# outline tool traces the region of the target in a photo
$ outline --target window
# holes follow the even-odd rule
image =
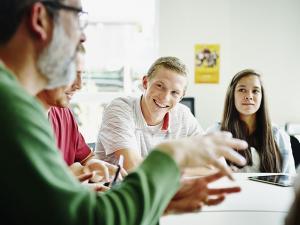
[[[83,88],[74,97],[72,101],[72,109],[77,119],[81,131],[87,142],[95,142],[101,121],[103,110],[107,103],[116,97],[130,95],[138,95],[142,92],[139,88],[141,81],[142,75],[144,75],[151,64],[157,57],[157,49],[156,0],[112,0],[108,1],[100,0],[90,0],[88,1],[83,1],[83,9],[89,13],[89,19],[90,23],[85,32],[87,40],[84,44],[86,51],[85,60],[86,72],[83,78]]]

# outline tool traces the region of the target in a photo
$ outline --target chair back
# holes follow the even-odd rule
[[[94,142],[90,143],[87,143],[89,147],[90,147],[93,152],[95,151],[96,143]]]
[[[290,139],[291,145],[292,150],[295,163],[295,167],[297,168],[297,167],[300,163],[300,144],[299,140],[295,137],[296,136],[290,135]]]

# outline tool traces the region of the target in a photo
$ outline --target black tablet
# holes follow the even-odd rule
[[[292,186],[293,184],[294,177],[293,176],[285,175],[264,175],[262,176],[255,176],[249,177],[250,180],[262,182],[270,184],[272,184],[287,187]]]

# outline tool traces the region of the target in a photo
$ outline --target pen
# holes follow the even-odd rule
[[[111,187],[115,185],[119,176],[120,171],[123,166],[124,160],[124,156],[122,155],[120,155],[118,163],[117,167],[118,165],[118,167],[115,174],[113,181],[112,180],[110,187],[111,185]]]

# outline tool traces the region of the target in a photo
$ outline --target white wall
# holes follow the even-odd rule
[[[159,8],[159,56],[171,55],[179,57],[187,64],[191,74],[188,95],[196,97],[196,110],[197,118],[204,128],[221,119],[226,88],[232,76],[241,69],[248,68],[253,68],[263,73],[263,78],[269,103],[272,121],[282,126],[287,122],[300,122],[300,0],[193,0],[158,0]],[[194,47],[195,43],[216,43],[221,45],[220,56],[221,63],[219,84],[194,84]]]

